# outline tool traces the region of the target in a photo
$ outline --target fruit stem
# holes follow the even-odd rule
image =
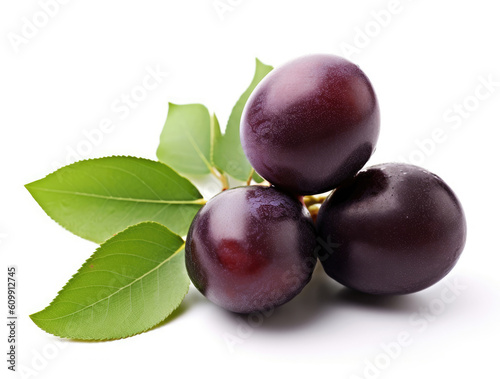
[[[224,174],[221,175],[222,191],[223,191],[227,190],[230,187],[228,179],[226,175]]]
[[[316,195],[304,196],[303,199],[305,206],[309,208],[310,207],[317,204],[321,205],[326,199],[329,194],[324,194],[322,195]]]
[[[319,211],[321,206],[328,196],[330,194],[323,194],[321,195],[316,195],[304,196],[302,200],[304,204],[307,208],[313,220],[316,221],[318,214]]]
[[[258,185],[266,187],[270,187],[271,185],[268,181],[264,180],[260,183],[256,183],[256,185]]]
[[[321,204],[317,204],[317,203],[308,207],[308,210],[314,222],[316,221]]]
[[[251,183],[253,176],[254,172],[255,174],[255,169],[254,171],[253,167],[248,178],[246,182],[246,184],[248,187]]]
[[[222,173],[212,166],[210,168],[211,173],[221,182],[222,186],[222,192],[230,188],[228,179],[226,175]]]

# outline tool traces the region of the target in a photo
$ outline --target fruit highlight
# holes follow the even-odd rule
[[[378,138],[380,121],[378,101],[369,79],[356,65],[342,58],[331,55],[310,55],[292,61],[269,73],[253,92],[244,109],[240,134],[244,152],[257,173],[274,185],[295,194],[308,195],[325,192],[333,189],[361,169],[373,153]]]
[[[193,284],[211,301],[230,311],[241,313],[249,313],[274,308],[292,299],[309,281],[316,263],[314,252],[315,244],[315,227],[306,209],[298,200],[275,188],[259,186],[249,186],[230,189],[221,193],[213,198],[199,211],[192,224],[187,237],[186,246],[186,267]]]
[[[425,289],[443,278],[455,265],[464,247],[466,238],[466,223],[462,206],[451,188],[439,177],[419,167],[406,164],[389,163],[377,165],[359,173],[352,179],[344,183],[331,194],[319,210],[317,224],[320,238],[332,241],[338,246],[321,263],[329,276],[348,287],[365,293],[391,295],[407,294]]]

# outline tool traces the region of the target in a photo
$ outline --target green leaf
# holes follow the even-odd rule
[[[169,103],[168,115],[160,137],[160,142],[157,152],[157,156],[160,161],[170,166],[179,172],[185,174],[198,175],[209,174],[211,170],[211,143],[213,139],[211,135],[212,127],[211,119],[208,109],[204,106],[200,104],[196,104],[178,105]]]
[[[213,114],[210,119],[210,137],[211,135],[210,144],[210,162],[213,167],[217,167],[215,163],[214,154],[215,156],[215,147],[217,142],[222,136],[219,122],[215,114]]]
[[[193,218],[205,201],[193,184],[162,163],[140,158],[117,156],[81,161],[62,168],[42,179],[26,185],[26,187],[45,212],[58,223],[75,234],[95,242],[101,242],[129,226],[144,221],[155,221],[161,223],[180,235],[186,235]]]
[[[30,316],[37,326],[49,333],[61,337],[85,340],[108,340],[128,337],[146,331],[166,319],[181,303],[189,288],[189,278],[185,269],[184,256],[184,241],[180,237],[158,223],[145,222],[128,228],[107,241],[88,259],[74,276],[67,283],[48,307],[41,311]]]
[[[255,171],[253,171],[252,176],[253,180],[258,183],[262,183],[264,180],[263,178],[258,175]]]
[[[256,59],[256,68],[253,80],[247,89],[241,96],[234,107],[229,118],[224,136],[217,138],[214,155],[214,160],[217,167],[237,179],[242,181],[246,181],[252,173],[252,168],[245,155],[241,146],[240,137],[240,121],[244,107],[250,95],[258,84],[274,67],[266,65]],[[261,181],[260,176],[256,175],[254,177],[257,181]]]

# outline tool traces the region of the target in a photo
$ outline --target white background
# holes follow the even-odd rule
[[[19,274],[19,365],[32,371],[24,375],[7,372],[5,359],[0,364],[1,376],[52,378],[81,377],[161,377],[176,376],[259,377],[398,378],[493,377],[498,371],[498,348],[500,308],[498,176],[497,172],[500,113],[500,25],[495,1],[401,0],[389,19],[373,16],[389,9],[389,1],[307,1],[222,0],[231,8],[219,16],[212,0],[172,1],[89,1],[69,1],[44,20],[39,1],[3,2],[0,6],[0,128],[1,195],[0,204],[1,283],[5,286],[7,265],[17,265]],[[252,77],[255,57],[275,66],[300,55],[319,52],[342,55],[359,64],[371,80],[381,103],[382,127],[377,150],[369,164],[408,158],[441,176],[455,190],[463,205],[468,219],[468,241],[460,262],[445,280],[420,293],[392,299],[375,299],[348,293],[318,270],[312,281],[300,295],[250,331],[238,327],[247,320],[220,310],[192,288],[180,309],[165,325],[129,339],[102,343],[66,342],[47,334],[34,325],[27,315],[43,309],[97,246],[65,231],[46,216],[22,185],[42,177],[68,160],[68,151],[77,149],[103,118],[111,118],[116,128],[85,153],[85,158],[125,154],[153,159],[169,102],[205,104],[218,115],[224,126],[231,108]],[[127,117],[111,109],[114,103],[141,83],[149,66],[170,73]],[[407,333],[412,343],[394,350],[392,358],[385,355],[383,346],[397,341],[399,333]],[[445,286],[457,282],[461,293],[442,308],[441,294]],[[40,27],[21,43],[26,22],[35,18]],[[440,140],[420,148],[415,143],[441,134]],[[418,312],[430,306],[435,314],[426,321]],[[231,349],[225,339],[229,334],[241,339]],[[488,91],[483,87],[476,91],[482,80],[497,82]],[[453,106],[465,103],[465,113],[457,118]],[[0,351],[5,358],[6,337],[0,337]],[[358,50],[350,53],[344,49],[347,43]],[[0,304],[0,315],[6,314],[6,306]],[[369,37],[361,37],[361,31],[368,29]],[[3,326],[1,336],[8,335]]]

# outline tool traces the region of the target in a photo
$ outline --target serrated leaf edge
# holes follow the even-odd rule
[[[109,158],[131,158],[137,160],[143,160],[161,164],[167,167],[178,175],[182,178],[189,182],[196,190],[197,194],[199,198],[194,202],[188,204],[199,205],[204,205],[206,201],[201,194],[194,184],[186,177],[171,167],[161,161],[157,161],[145,158],[138,157],[126,155],[113,155],[109,156],[96,158],[85,159],[69,164],[58,169],[50,173],[42,178],[29,183],[24,186],[40,206],[47,216],[51,219],[58,225],[72,234],[83,239],[99,244],[104,244],[107,240],[101,241],[83,237],[76,234],[46,212],[33,195],[29,189],[32,188],[39,190],[40,188],[31,186],[34,183],[40,181],[54,174],[58,171],[62,169],[78,163],[89,161],[99,160]],[[134,226],[139,224],[130,225],[130,226],[123,230],[124,231],[130,227]],[[165,227],[170,230],[169,228],[162,224],[159,224]],[[149,222],[157,223],[153,221]],[[109,237],[112,238],[113,236]]]
[[[181,252],[185,247],[185,243],[181,237],[162,224],[152,221],[147,221],[132,225],[103,242],[87,260],[83,263],[78,271],[74,274],[72,276],[61,289],[47,307],[46,307],[41,311],[29,315],[30,318],[37,326],[48,334],[67,339],[91,341],[107,341],[118,340],[131,337],[142,333],[151,329],[165,321],[180,305],[189,291],[190,281],[188,281],[187,287],[179,303],[174,306],[171,312],[165,315],[165,317],[158,322],[144,328],[137,332],[125,336],[117,337],[104,338],[82,337],[76,338],[66,335],[49,332],[37,324],[35,315],[39,313],[53,305],[59,294],[65,290],[70,282],[79,274],[80,269],[90,262],[98,252],[106,243],[120,234],[125,232],[130,229],[141,225],[152,224],[160,226],[181,239],[183,243],[170,257],[148,272],[140,277],[142,277],[157,269],[172,258]],[[131,283],[110,295],[106,299],[115,294],[124,288],[136,282],[137,279]],[[93,304],[95,304],[103,300],[102,299]],[[38,319],[41,320],[50,320],[48,319]],[[81,310],[72,313],[74,314]],[[89,307],[86,306],[84,309]]]

